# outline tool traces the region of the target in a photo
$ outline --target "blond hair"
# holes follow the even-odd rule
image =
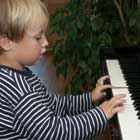
[[[47,25],[48,19],[48,13],[47,9],[43,3],[39,0],[0,0],[0,35],[5,35],[10,39],[16,41],[21,40],[27,28],[33,24],[38,24],[38,22],[40,22],[45,19]]]

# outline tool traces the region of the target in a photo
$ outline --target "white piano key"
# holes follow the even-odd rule
[[[138,119],[137,118],[136,111],[135,111],[133,106],[131,105],[127,105],[129,104],[125,105],[125,109],[124,112],[118,113],[118,118],[121,130],[122,135],[122,139],[125,140],[139,140],[140,138],[140,123]]]
[[[124,79],[120,68],[119,63],[117,60],[106,60],[107,67],[109,71],[108,72],[110,76],[110,80],[112,85],[114,86],[118,86],[123,87],[121,86],[126,86],[126,83]]]

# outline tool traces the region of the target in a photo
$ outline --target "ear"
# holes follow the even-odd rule
[[[6,50],[4,51],[9,51],[11,49],[12,45],[11,44],[12,42],[7,36],[3,35],[1,36],[0,37],[0,45],[1,49]]]

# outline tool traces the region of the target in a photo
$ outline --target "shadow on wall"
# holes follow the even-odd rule
[[[54,94],[58,94],[62,95],[63,91],[63,81],[59,79],[56,75],[56,71],[55,67],[52,62],[52,56],[49,55],[49,56],[44,55],[40,61],[38,63],[31,66],[28,66],[29,68],[30,69],[37,75],[46,86],[48,89],[50,93]]]

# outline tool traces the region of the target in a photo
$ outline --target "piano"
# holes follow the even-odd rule
[[[120,94],[126,94],[126,103],[124,104],[125,108],[126,109],[122,112],[118,113],[110,120],[109,121],[108,126],[109,136],[109,140],[140,140],[140,48],[136,47],[121,47],[117,48],[101,48],[100,51],[100,63],[102,72],[100,73],[103,75],[109,74],[111,79],[105,82],[111,83],[114,86],[119,87],[123,87],[121,88],[116,88],[109,90],[105,91],[107,92],[107,97],[105,98],[110,99],[113,95]]]

